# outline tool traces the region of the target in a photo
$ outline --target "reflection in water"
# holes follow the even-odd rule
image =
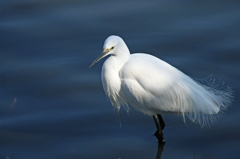
[[[157,156],[156,154],[156,159],[161,159],[161,156],[164,148],[165,142],[159,142],[158,147]]]
[[[208,153],[196,153],[193,155],[193,159],[219,159],[219,157],[217,156],[213,156],[212,154]],[[157,156],[156,154],[156,159],[161,159],[161,157],[165,144],[165,142],[159,142],[158,147]]]

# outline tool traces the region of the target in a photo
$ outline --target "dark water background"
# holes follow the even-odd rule
[[[96,1],[56,0],[0,0],[0,7],[0,159],[6,159],[106,159],[155,159],[163,147],[162,159],[173,158],[179,158],[188,159],[204,157],[215,158],[240,158],[240,113],[239,101],[240,82],[240,1],[228,0],[163,0],[159,1],[155,0],[146,1],[134,0],[111,1],[107,0]],[[202,79],[211,75],[216,79],[221,79],[234,88],[235,94],[235,100],[233,104],[217,122],[209,129],[193,124],[185,125],[180,117],[164,115],[166,126],[164,131],[166,143],[164,147],[160,146],[158,152],[158,143],[152,134],[156,129],[153,119],[132,109],[128,115],[124,110],[120,111],[122,129],[116,121],[110,103],[106,98],[102,88],[100,76],[103,59],[90,69],[87,68],[102,50],[104,39],[113,34],[121,36],[127,44],[131,52],[146,52],[154,55],[166,61],[192,77]]]

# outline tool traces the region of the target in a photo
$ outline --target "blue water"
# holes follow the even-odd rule
[[[44,0],[33,1],[27,0],[14,0],[10,1],[2,0],[0,6],[0,158],[21,159],[31,158],[38,159],[96,159],[129,159],[182,158],[186,159],[199,158],[240,158],[240,109],[239,105],[240,77],[240,1],[209,1],[175,0],[149,1],[129,0],[116,1],[104,0],[106,1]],[[199,79],[203,79],[209,76],[218,80],[224,81],[233,88],[235,96],[234,102],[225,113],[211,128],[203,128],[195,124],[185,124],[180,117],[163,115],[166,125],[164,131],[166,144],[160,146],[153,135],[156,129],[153,119],[131,108],[129,115],[122,109],[120,113],[122,128],[116,121],[110,103],[107,99],[102,88],[100,76],[103,59],[89,69],[88,67],[95,58],[101,53],[104,40],[111,34],[120,35],[127,44],[131,52],[145,52],[161,58],[190,76]]]

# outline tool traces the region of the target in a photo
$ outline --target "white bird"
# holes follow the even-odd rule
[[[231,104],[233,96],[229,87],[223,90],[218,90],[213,86],[206,86],[195,81],[176,68],[165,62],[149,54],[139,53],[131,54],[125,42],[118,36],[112,35],[106,39],[103,47],[103,51],[92,63],[89,68],[105,56],[112,55],[103,63],[101,76],[103,88],[106,94],[109,98],[113,107],[119,112],[121,106],[124,106],[128,112],[128,105],[145,114],[153,117],[157,127],[155,134],[160,143],[164,139],[162,130],[164,129],[165,124],[160,114],[165,114],[182,115],[185,122],[185,116],[187,116],[191,121],[196,122],[203,126],[209,124],[215,116],[225,109]]]

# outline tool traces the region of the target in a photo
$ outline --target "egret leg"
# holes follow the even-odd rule
[[[159,122],[162,129],[163,130],[165,126],[165,123],[161,115],[160,114],[156,115],[158,116]]]
[[[159,119],[158,118],[155,114],[153,117],[157,128],[157,130],[154,134],[157,138],[159,142],[162,142],[164,140],[164,136],[162,131],[164,127],[165,126],[164,122],[162,122],[164,124],[161,124],[160,125],[161,119],[163,121],[162,117]],[[161,125],[163,126],[163,127],[162,129]],[[160,114],[159,116],[161,116]]]

